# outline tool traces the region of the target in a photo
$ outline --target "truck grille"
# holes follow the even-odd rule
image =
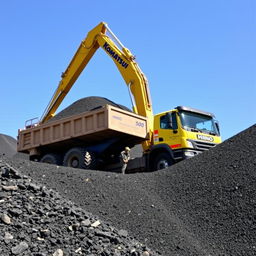
[[[215,147],[216,145],[217,144],[213,143],[198,141],[193,141],[194,147],[199,150],[206,151],[204,150],[209,150],[211,148]]]

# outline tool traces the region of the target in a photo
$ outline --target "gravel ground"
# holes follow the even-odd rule
[[[31,162],[18,154],[13,158],[6,160],[9,165],[41,184],[41,192],[44,185],[57,191],[63,200],[68,200],[78,206],[103,220],[120,230],[128,231],[131,236],[164,255],[197,255],[201,256],[226,255],[256,255],[256,159],[256,124],[246,130],[205,153],[188,160],[179,163],[167,169],[152,173],[136,173],[124,175],[114,173],[66,168]],[[53,120],[90,110],[108,104],[123,107],[104,98],[98,97],[89,97],[77,101],[56,115]],[[13,156],[5,153],[10,145],[6,142],[6,138],[0,135],[0,148],[8,157]],[[132,151],[133,158],[141,153],[141,147],[137,146]],[[130,255],[133,242],[128,242],[129,250],[120,255]],[[9,250],[14,249],[6,242],[5,235],[2,231],[2,239]],[[14,239],[12,245],[19,246],[23,239]],[[48,253],[52,253],[58,247],[48,247]],[[9,211],[5,205],[1,209],[1,213]],[[91,255],[101,255],[94,251]],[[3,185],[9,181],[3,180]],[[60,222],[60,226],[67,225]],[[115,253],[113,247],[111,252]],[[71,248],[69,243],[67,248]],[[138,255],[142,254],[141,250]]]
[[[118,230],[82,209],[45,186],[39,185],[35,183],[28,177],[22,174],[14,168],[7,164],[5,159],[0,159],[0,256],[6,256],[10,255],[39,256],[87,255],[116,256],[126,255],[135,256],[139,256],[160,255],[151,251],[144,245],[129,236],[127,231],[122,229]]]
[[[164,255],[246,255],[256,255],[256,157],[256,125],[251,127],[212,149],[191,159],[179,163],[167,169],[152,173],[138,173],[125,175],[96,171],[74,169],[30,162],[22,159],[8,160],[8,163],[23,173],[30,176],[39,182],[58,191],[60,195],[111,224],[119,229],[125,229],[137,239],[156,251],[160,251]]]

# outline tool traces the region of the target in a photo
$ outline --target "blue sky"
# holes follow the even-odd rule
[[[0,50],[0,79],[1,97],[0,104],[1,118],[0,133],[16,137],[18,129],[24,127],[25,120],[41,116],[59,82],[61,74],[66,68],[81,41],[91,29],[101,21],[105,21],[122,42],[136,57],[138,63],[149,81],[154,113],[162,112],[180,105],[184,105],[215,113],[220,123],[222,135],[224,140],[253,125],[256,121],[256,22],[256,2],[252,0],[192,0],[124,1],[46,0],[42,1],[22,0],[1,1],[0,14],[0,29],[1,33]],[[130,100],[126,86],[111,59],[100,48],[58,109],[60,110],[81,98],[89,96],[101,96],[130,107]]]

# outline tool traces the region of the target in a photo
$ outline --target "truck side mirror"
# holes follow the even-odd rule
[[[220,129],[218,121],[215,121],[215,123],[219,136],[220,134]]]

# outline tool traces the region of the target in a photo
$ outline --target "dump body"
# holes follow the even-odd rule
[[[94,145],[110,138],[118,138],[119,144],[137,144],[147,139],[148,133],[147,120],[146,118],[124,110],[108,105],[92,111],[82,113],[58,120],[42,124],[29,128],[23,130],[19,130],[17,150],[20,152],[29,153],[30,156],[43,154],[41,152],[64,151],[75,146],[87,146]]]

